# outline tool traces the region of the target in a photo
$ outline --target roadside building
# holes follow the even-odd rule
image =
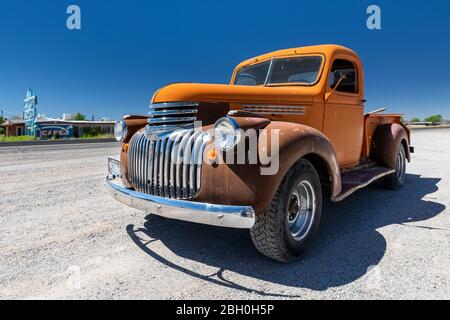
[[[8,120],[8,119],[2,124],[0,124],[0,128],[1,127],[5,128],[5,135],[8,136],[19,136],[24,135],[25,131],[25,121],[21,119],[12,119]]]
[[[43,119],[37,119],[34,123],[34,136],[41,139],[52,138],[78,138],[83,136],[83,135],[95,133],[104,134],[113,134],[115,121],[84,121],[68,120],[45,118]],[[26,128],[25,121],[20,119],[11,119],[5,121],[1,126],[5,128],[6,136],[17,136],[24,135]]]
[[[64,113],[62,119],[56,118],[49,118],[38,114],[37,110],[38,98],[32,89],[28,89],[24,101],[24,106],[23,119],[8,119],[0,126],[5,128],[6,136],[16,136],[27,135],[42,139],[55,138],[77,138],[85,136],[83,135],[113,134],[115,122],[107,120],[95,121],[88,121],[73,120],[70,114]]]

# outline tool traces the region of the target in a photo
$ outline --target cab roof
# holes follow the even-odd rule
[[[333,56],[336,51],[352,54],[357,57],[359,56],[352,50],[346,47],[338,45],[332,44],[327,44],[323,45],[319,45],[300,47],[279,50],[257,56],[246,60],[240,63],[236,68],[237,69],[247,65],[250,65],[255,63],[273,58],[285,56],[307,54],[324,54],[327,58]]]

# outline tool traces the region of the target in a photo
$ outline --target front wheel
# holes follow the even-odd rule
[[[283,262],[288,262],[294,260],[299,259],[313,239],[319,227],[320,223],[323,202],[321,185],[319,177],[313,165],[307,159],[301,159],[293,166],[284,178],[275,195],[269,207],[265,210],[257,215],[255,224],[250,231],[253,242],[259,252],[273,259]]]

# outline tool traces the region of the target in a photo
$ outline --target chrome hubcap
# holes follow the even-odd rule
[[[309,232],[312,226],[316,209],[316,200],[314,190],[311,184],[307,181],[300,181],[293,189],[289,197],[287,211],[288,225],[291,236],[297,241],[302,240]]]

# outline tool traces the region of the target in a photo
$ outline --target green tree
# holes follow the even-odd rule
[[[88,128],[83,131],[83,137],[95,137],[99,135],[100,134],[100,130],[97,128]]]
[[[5,129],[2,127],[0,127],[0,135],[6,134],[5,133]],[[5,121],[5,120],[1,115],[0,117],[0,125],[4,123]]]
[[[437,123],[442,122],[443,118],[442,115],[433,115],[428,117],[423,121]]]
[[[74,115],[74,120],[81,121],[82,121],[86,120],[86,116],[83,114],[79,112]]]
[[[412,123],[416,122],[420,122],[421,120],[419,118],[415,117],[411,119],[411,122],[414,122]]]

